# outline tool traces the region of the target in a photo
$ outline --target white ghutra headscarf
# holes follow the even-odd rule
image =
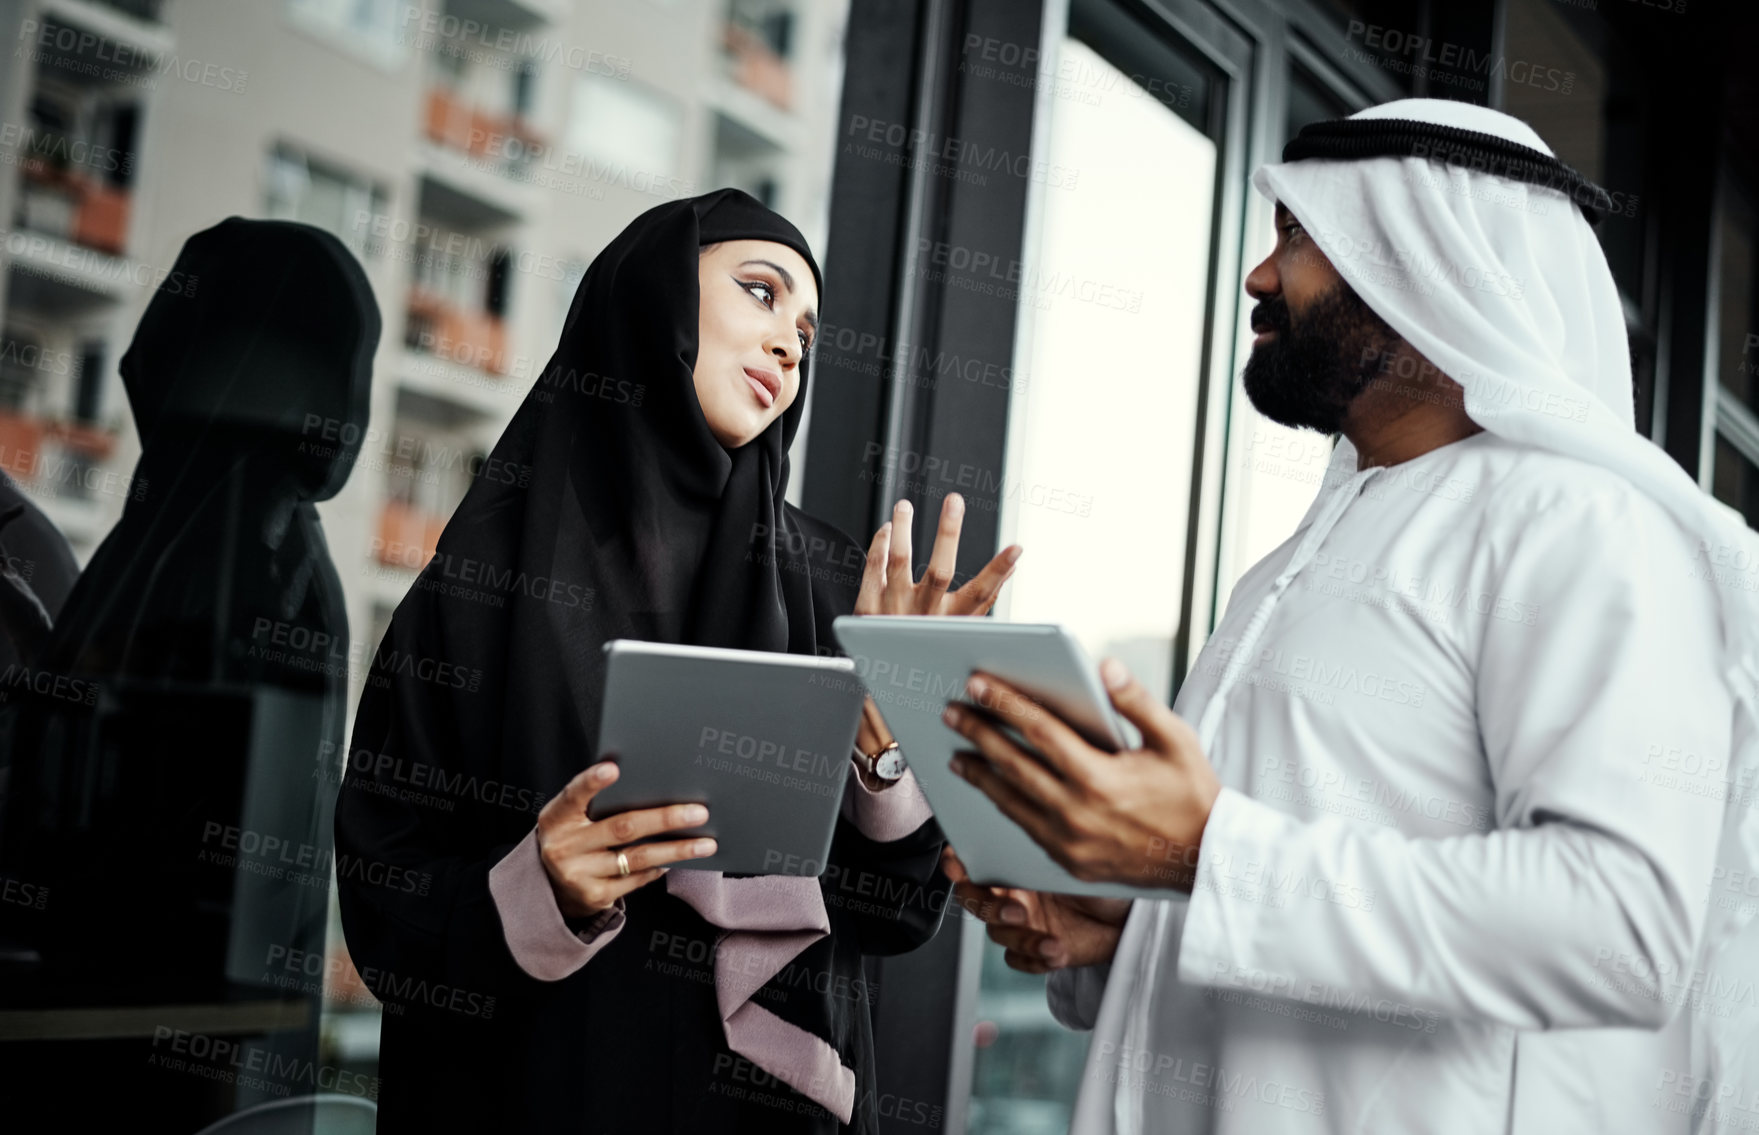
[[[1631,368],[1622,307],[1609,266],[1590,226],[1609,202],[1604,193],[1561,164],[1530,126],[1506,114],[1458,102],[1412,98],[1369,108],[1346,120],[1309,127],[1285,151],[1285,161],[1257,169],[1252,182],[1263,195],[1286,206],[1361,298],[1419,352],[1463,387],[1468,416],[1494,434],[1608,468],[1662,504],[1697,550],[1696,571],[1679,586],[1710,587],[1721,602],[1723,636],[1718,649],[1736,705],[1719,866],[1726,872],[1759,872],[1759,867],[1759,608],[1759,538],[1735,512],[1707,495],[1670,457],[1634,429]],[[1719,1099],[1750,1099],[1759,1084],[1759,1010],[1724,1018],[1693,1007],[1692,1036],[1698,1130],[1720,1130],[1728,1115]],[[1759,930],[1751,903],[1711,904],[1693,981],[1753,983],[1759,980]],[[1341,439],[1312,517],[1356,468],[1356,450]]]

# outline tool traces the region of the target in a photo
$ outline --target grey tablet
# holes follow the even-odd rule
[[[1175,892],[1108,883],[1082,882],[1069,874],[978,790],[948,769],[953,752],[970,745],[940,719],[948,701],[965,701],[965,683],[972,671],[981,670],[1009,682],[1054,711],[1098,747],[1110,752],[1140,743],[1136,731],[1113,711],[1096,668],[1073,637],[1056,625],[1003,623],[986,617],[848,616],[833,623],[839,643],[849,653],[934,810],[935,818],[976,883],[1103,897],[1167,899]]]
[[[706,803],[711,815],[705,825],[670,831],[638,843],[712,835],[719,846],[714,856],[673,863],[673,869],[699,869],[751,874],[816,876],[824,871],[846,780],[852,774],[851,756],[864,694],[848,659],[616,640],[606,644],[608,658],[597,755],[619,761],[619,780],[594,798],[588,815],[595,820],[627,810],[687,802]]]

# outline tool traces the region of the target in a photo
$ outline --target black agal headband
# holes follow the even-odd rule
[[[1377,118],[1331,120],[1309,124],[1284,146],[1282,158],[1286,162],[1310,159],[1362,160],[1379,157],[1419,157],[1561,192],[1575,203],[1589,224],[1596,227],[1613,207],[1611,194],[1553,156],[1496,135],[1418,120]]]

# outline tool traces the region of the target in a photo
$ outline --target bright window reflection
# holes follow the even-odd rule
[[[1004,532],[1027,549],[1005,616],[1014,621],[1057,621],[1069,626],[1093,655],[1118,654],[1154,690],[1171,690],[1171,648],[1178,625],[1202,347],[1216,155],[1215,145],[1081,41],[1068,39],[1061,46],[1063,73],[1105,75],[1091,86],[1108,94],[1095,103],[1052,98],[1047,164],[1078,171],[1077,189],[1045,191],[1039,252],[1023,294],[1033,329],[1025,381],[1010,424],[1008,492],[1004,494]]]
[[[1028,377],[1013,406],[1003,520],[1004,538],[1028,549],[1001,616],[1014,621],[1055,621],[1071,627],[1092,656],[1117,655],[1155,690],[1171,691],[1173,641],[1179,625],[1206,300],[1217,147],[1085,43],[1064,39],[1056,73],[1092,76],[1083,89],[1107,92],[1095,103],[1052,97],[1046,164],[1079,172],[1076,190],[1045,189],[1038,251],[1022,289],[1031,353],[1021,364]],[[1007,969],[1000,946],[984,941],[969,1130],[987,1135],[1059,1135],[1067,1130],[1090,1035],[1064,1029],[1048,1013],[1043,978]]]

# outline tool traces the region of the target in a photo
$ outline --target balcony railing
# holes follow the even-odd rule
[[[111,455],[116,445],[115,433],[86,423],[50,419],[14,411],[0,411],[0,468],[23,484],[48,496],[90,500],[93,490],[88,472]]]
[[[767,43],[753,31],[736,23],[729,22],[723,26],[723,47],[727,58],[729,73],[734,82],[754,92],[779,108],[786,110],[792,106],[792,73],[786,61]]]
[[[466,310],[433,293],[417,287],[410,294],[404,344],[412,349],[499,376],[507,373],[507,335],[503,319],[485,312]]]
[[[523,117],[487,112],[467,103],[445,87],[436,87],[429,90],[423,132],[433,142],[459,152],[514,179],[524,180],[534,155],[542,151],[543,139]]]
[[[380,514],[375,556],[381,564],[419,571],[432,558],[447,518],[430,513],[415,504],[393,498],[386,501]]]
[[[113,255],[121,255],[126,244],[131,200],[129,190],[110,185],[78,169],[56,168],[40,158],[30,157],[21,164],[21,193],[19,205],[19,226]]]

